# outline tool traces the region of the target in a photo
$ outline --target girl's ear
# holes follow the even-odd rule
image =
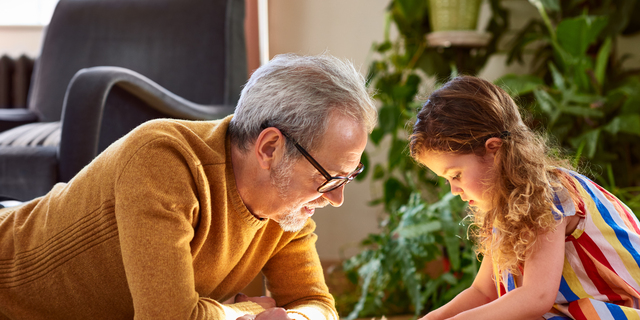
[[[491,137],[493,138],[488,139],[485,143],[486,152],[495,154],[500,148],[503,142],[502,139],[495,137]]]

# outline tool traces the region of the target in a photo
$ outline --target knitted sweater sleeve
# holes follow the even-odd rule
[[[295,319],[338,319],[334,298],[329,292],[325,283],[322,269],[315,245],[318,236],[312,232],[316,229],[313,220],[309,220],[303,229],[298,233],[296,237],[273,256],[263,269],[267,282],[268,288],[279,306],[289,310],[289,316]]]
[[[120,171],[115,187],[115,211],[119,233],[119,238],[126,275],[134,305],[135,319],[234,319],[245,314],[255,314],[265,310],[257,304],[250,302],[224,305],[214,300],[200,296],[195,289],[191,241],[194,235],[194,227],[198,222],[199,203],[198,198],[198,182],[203,174],[200,165],[187,148],[168,137],[161,137],[145,143],[132,152]]]

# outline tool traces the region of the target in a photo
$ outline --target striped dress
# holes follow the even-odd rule
[[[555,206],[566,216],[577,214],[584,217],[579,222],[574,232],[565,238],[565,259],[560,287],[553,309],[544,315],[544,319],[587,319],[591,320],[606,319],[640,319],[640,222],[629,208],[606,190],[582,175],[563,169],[568,175],[573,186],[583,200],[576,207],[565,190],[556,194]],[[494,276],[500,277],[502,281],[495,281],[500,296],[516,288],[514,277],[506,272],[500,272],[494,267]]]

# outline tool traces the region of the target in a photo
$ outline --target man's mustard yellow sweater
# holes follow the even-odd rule
[[[337,319],[334,302],[325,284],[315,245],[315,223],[311,220],[297,233],[285,232],[273,221],[256,219],[244,205],[237,191],[230,155],[227,131],[231,116],[219,121],[154,120],[142,125],[109,147],[67,184],[57,184],[47,195],[18,207],[0,210],[0,319],[234,319],[246,313],[255,314],[264,310],[258,305],[251,302],[224,305],[220,303],[240,292],[262,269],[267,279],[268,287],[279,306],[299,312],[312,319]]]

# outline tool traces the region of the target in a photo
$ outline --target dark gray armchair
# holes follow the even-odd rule
[[[35,64],[27,109],[0,110],[0,195],[25,200],[44,195],[56,182],[67,181],[110,144],[144,121],[162,117],[189,119],[218,119],[232,113],[243,83],[247,76],[244,40],[244,0],[60,0],[44,38],[42,51]]]

